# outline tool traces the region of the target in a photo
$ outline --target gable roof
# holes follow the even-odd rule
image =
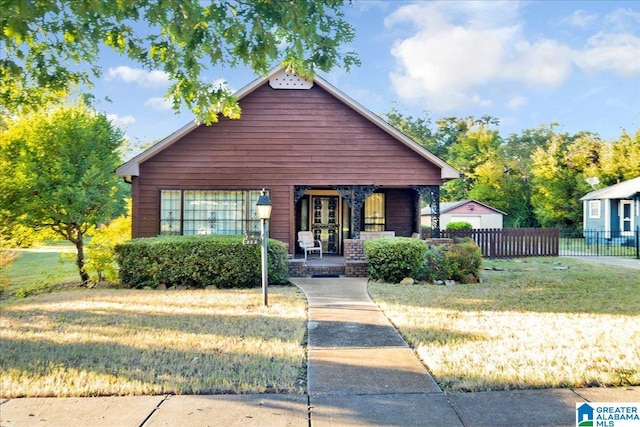
[[[640,176],[630,180],[597,190],[588,193],[579,200],[583,201],[586,200],[609,199],[630,199],[640,194]]]
[[[346,95],[321,77],[317,76],[310,83],[314,83],[354,110],[417,154],[441,169],[441,179],[446,180],[454,179],[459,177],[459,172],[443,160],[433,154],[381,118]],[[126,178],[139,175],[139,165],[170,146],[192,131],[202,125],[192,121],[128,161],[116,169],[116,174]],[[276,67],[266,76],[257,79],[238,91],[234,95],[239,101],[270,80],[288,74],[283,67]]]
[[[509,215],[502,211],[485,204],[474,199],[465,199],[465,200],[450,202],[440,202],[440,214],[445,213],[465,204],[472,202],[483,206],[500,214],[505,215]],[[421,215],[431,215],[431,207],[427,206],[421,210]]]

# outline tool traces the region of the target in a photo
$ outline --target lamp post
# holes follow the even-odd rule
[[[270,199],[266,189],[262,189],[261,194],[257,201],[256,206],[258,217],[261,221],[261,235],[262,249],[261,254],[262,276],[262,283],[263,303],[266,307],[268,304],[268,295],[267,288],[268,284],[267,253],[268,237],[266,231],[266,221],[270,218],[272,207]]]

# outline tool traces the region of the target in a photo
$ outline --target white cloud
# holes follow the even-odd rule
[[[509,109],[514,110],[519,108],[528,104],[528,101],[526,97],[518,95],[516,95],[507,101],[507,105]]]
[[[640,24],[640,15],[630,10],[618,10],[596,21],[593,16],[579,10],[565,20],[572,28],[600,25],[602,30],[587,40],[583,46],[571,47],[563,41],[546,36],[530,39],[524,30],[523,8],[520,2],[471,1],[467,2],[439,2],[417,3],[400,7],[385,19],[385,26],[403,29],[406,35],[394,43],[391,52],[396,60],[395,70],[390,73],[391,83],[398,96],[405,100],[426,103],[428,108],[434,111],[445,111],[463,108],[488,106],[493,102],[478,94],[492,92],[499,85],[547,89],[556,89],[564,85],[571,77],[576,65],[589,72],[612,72],[625,77],[640,76],[640,39],[636,34],[640,25],[633,26],[628,23]],[[510,93],[501,103],[516,107],[521,106],[524,99],[518,93]]]
[[[147,88],[156,87],[166,87],[169,83],[169,76],[164,72],[156,70],[152,71],[148,71],[138,68],[133,68],[126,66],[119,66],[114,68],[110,67],[107,74],[106,78],[108,81],[117,80],[121,80],[127,83],[135,83]]]
[[[511,39],[518,30],[518,25],[491,25],[502,20],[500,13],[487,15],[486,10],[479,2],[463,3],[474,7],[467,9],[457,8],[458,2],[449,3],[430,3],[416,4],[400,8],[386,20],[386,25],[394,25],[408,21],[414,24],[417,30],[413,35],[395,43],[391,54],[396,57],[398,67],[391,74],[392,83],[399,96],[406,99],[426,99],[431,109],[438,110],[448,110],[472,104],[485,106],[487,101],[478,96],[475,92],[476,88],[495,78],[501,71],[501,65],[506,54],[506,41]],[[455,24],[453,20],[464,19],[465,25]],[[499,3],[508,11],[512,5]]]
[[[386,19],[387,26],[410,23],[416,29],[412,35],[395,43],[391,53],[397,59],[397,67],[390,75],[394,89],[404,99],[426,101],[430,109],[443,111],[472,106],[485,107],[493,103],[477,94],[479,90],[493,83],[506,80],[513,80],[524,84],[555,86],[565,80],[571,68],[570,60],[566,59],[568,49],[551,41],[542,40],[532,45],[523,39],[521,24],[518,18],[518,4],[514,2],[436,2],[415,4],[400,8]]]
[[[117,127],[123,131],[126,131],[127,126],[132,125],[137,120],[131,115],[121,117],[115,114],[108,114],[107,119],[111,121],[113,125]]]
[[[630,34],[599,33],[592,37],[588,40],[587,47],[576,60],[577,65],[589,72],[611,71],[623,77],[630,78],[640,76],[640,37]]]
[[[152,97],[145,101],[144,105],[149,107],[155,110],[164,111],[172,109],[172,102],[162,97]]]
[[[544,39],[532,45],[526,41],[520,41],[515,44],[514,49],[515,56],[510,60],[506,60],[501,66],[501,72],[497,75],[518,82],[526,83],[532,85],[553,88],[561,86],[569,77],[572,71],[572,61],[576,56],[576,52],[567,46],[548,39]]]
[[[583,10],[576,10],[569,16],[562,20],[563,23],[566,23],[574,27],[583,28],[587,28],[598,19],[598,14],[589,13]]]

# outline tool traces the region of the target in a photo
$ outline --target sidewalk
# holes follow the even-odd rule
[[[412,351],[366,293],[366,279],[314,279],[300,278],[291,280],[305,292],[309,303],[308,395],[254,395],[154,396],[78,398],[34,398],[5,400],[0,405],[0,426],[103,426],[107,427],[196,426],[294,426],[306,427],[383,425],[388,426],[575,426],[576,402],[640,402],[640,387],[533,390],[444,394]]]
[[[635,269],[640,269],[640,259],[619,257],[589,256],[572,256],[568,255],[563,257],[571,258],[589,262],[621,267]]]

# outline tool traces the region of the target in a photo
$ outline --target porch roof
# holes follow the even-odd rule
[[[590,200],[613,199],[631,199],[640,194],[640,176],[627,181],[626,181],[588,193],[580,199],[581,201]]]
[[[459,172],[454,168],[388,123],[381,118],[352,99],[325,80],[316,75],[313,82],[350,107],[398,141],[426,160],[439,167],[441,171],[441,177],[443,181],[459,178]],[[202,124],[192,121],[157,143],[117,168],[115,174],[129,179],[133,176],[139,176],[139,165],[170,146]],[[281,67],[276,67],[267,75],[257,79],[238,91],[234,95],[239,101],[279,74],[286,73],[285,69]]]

